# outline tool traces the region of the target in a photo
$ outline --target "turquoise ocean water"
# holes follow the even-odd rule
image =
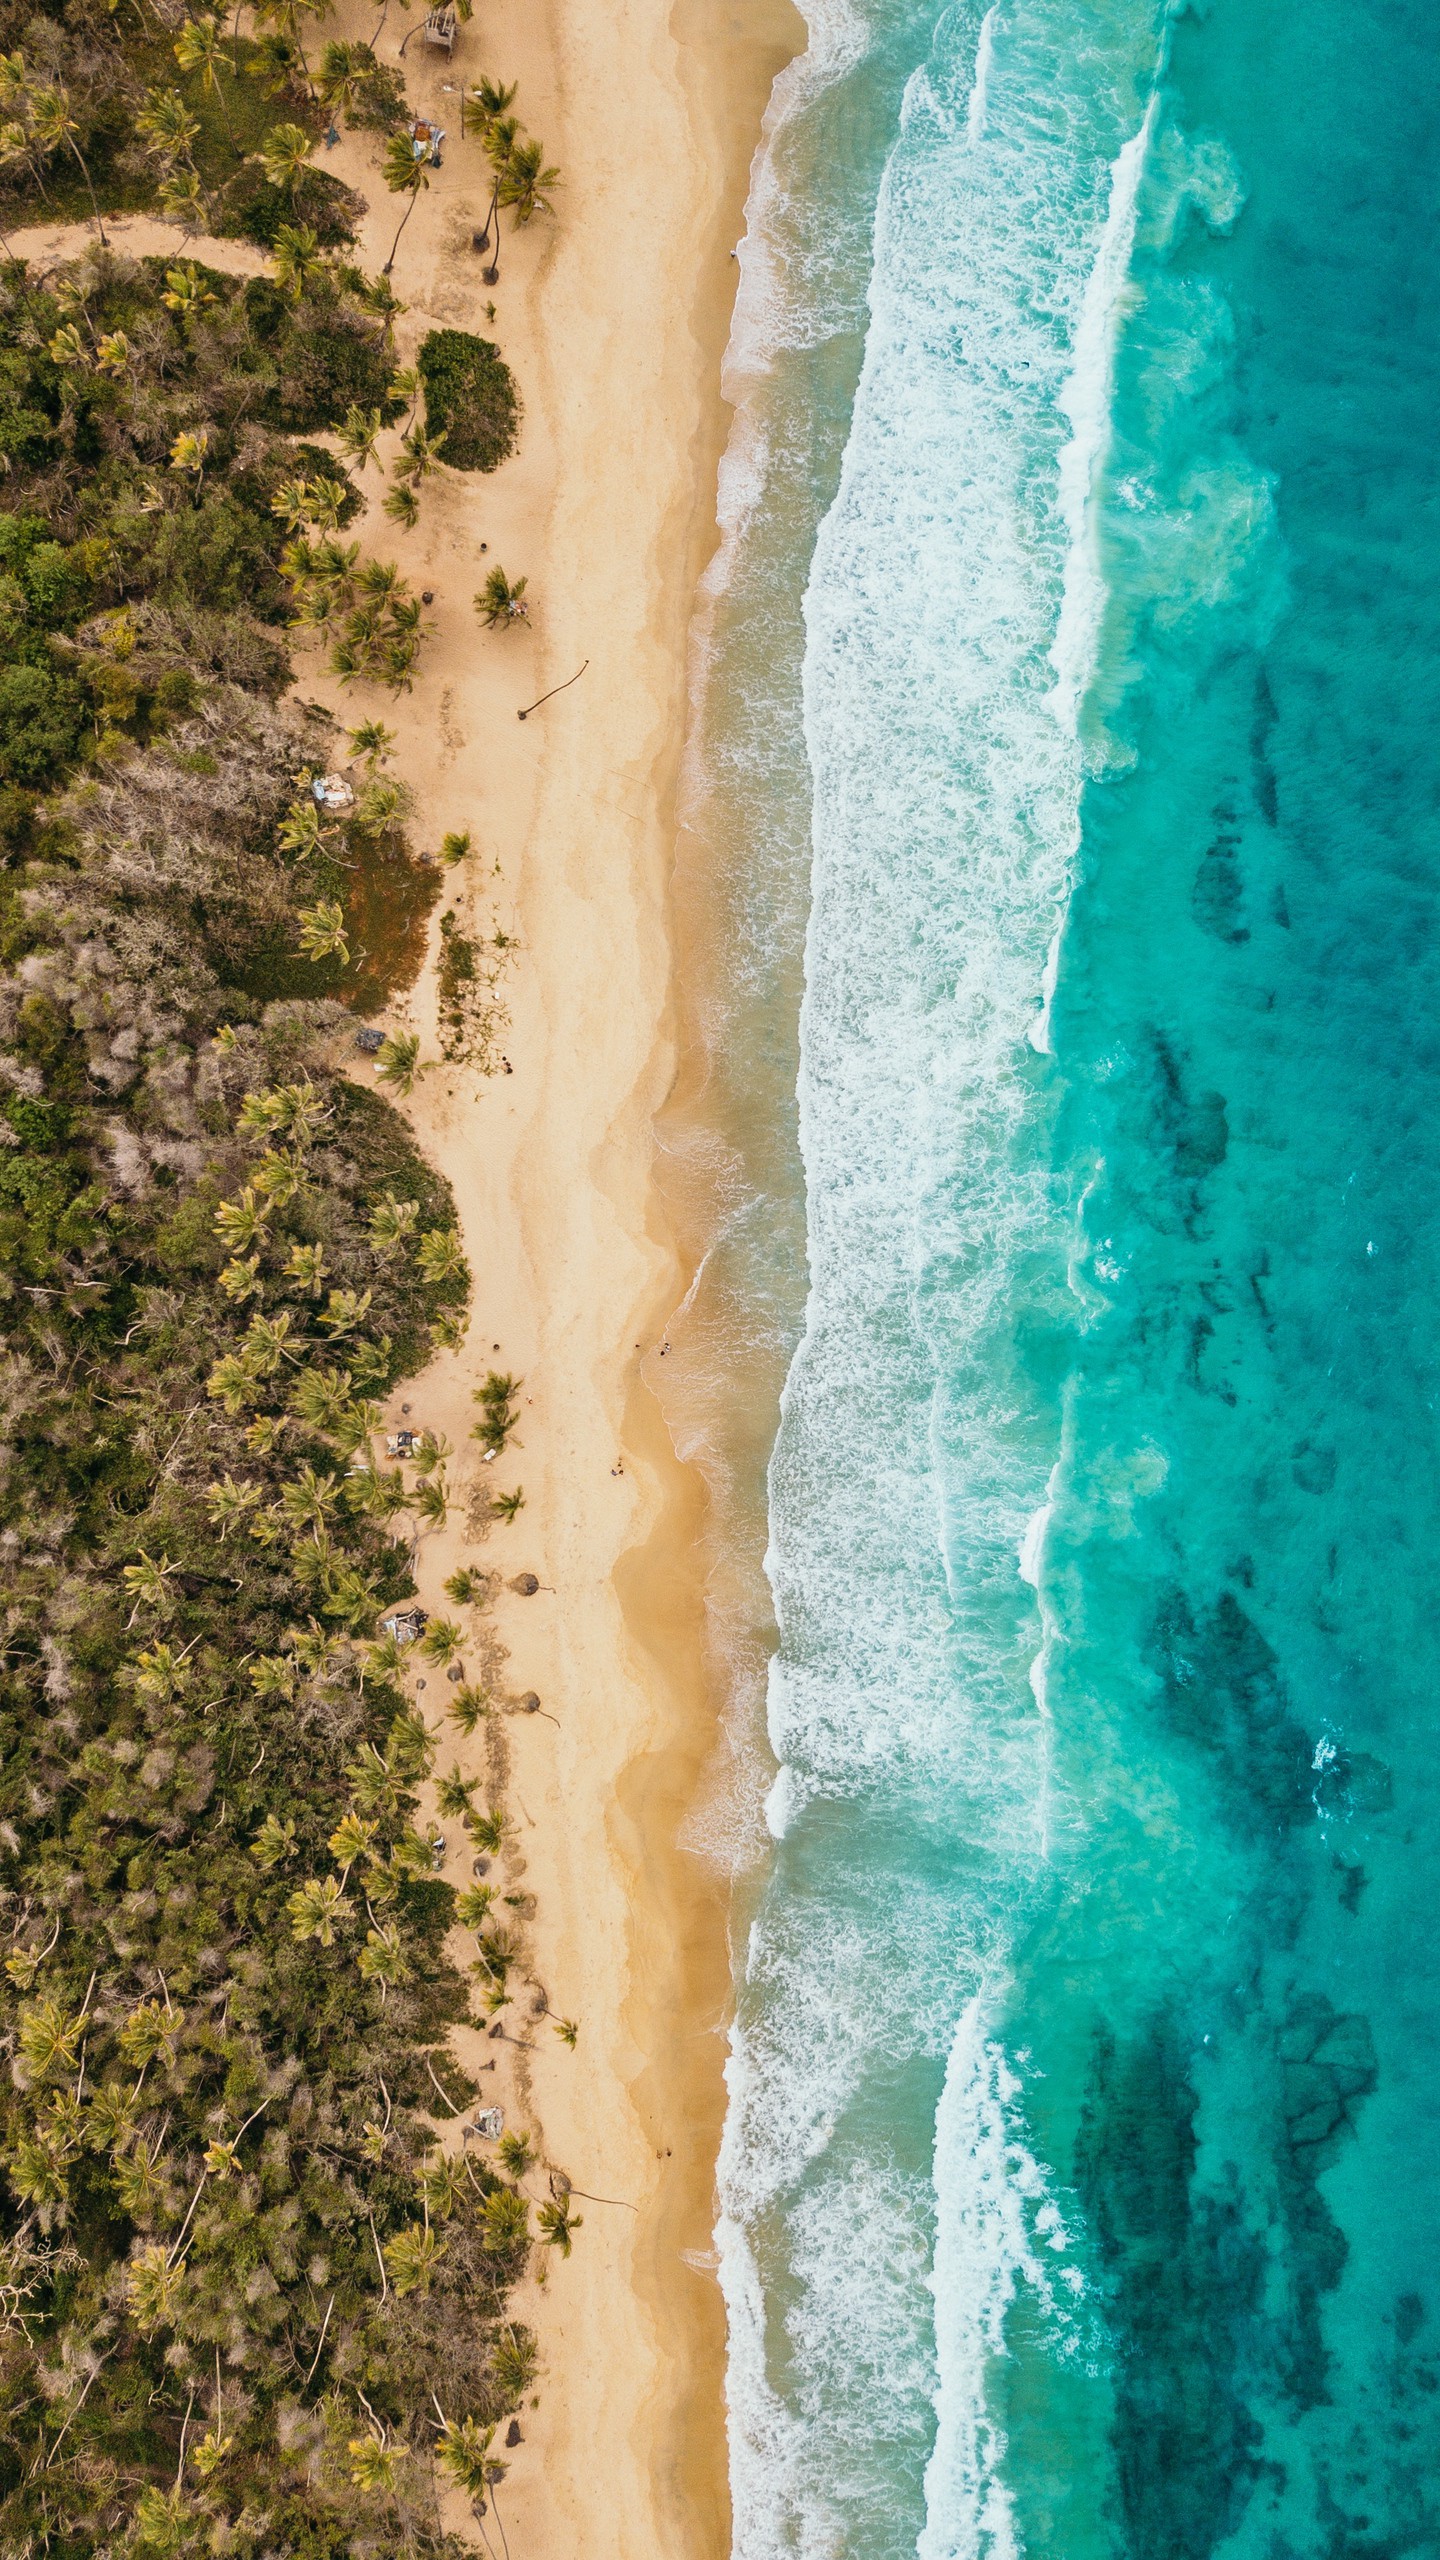
[[[1170,13],[1143,0],[829,1],[776,100],[753,198],[730,379],[740,409],[698,657],[692,827],[735,848],[709,886],[721,954],[709,1014],[717,1233],[678,1356],[702,1380],[727,1339],[783,1388],[778,1429],[733,1460],[731,1517],[765,1500],[777,1649],[764,1672],[758,1603],[732,1590],[736,1800],[765,1786],[765,1851],[745,1913],[721,2184],[736,2552],[817,2560],[1391,2560],[1440,2552],[1440,1829],[1437,1825],[1436,1309],[1440,1299],[1440,1048],[1434,980],[1440,877],[1440,100],[1433,19],[1412,0],[1220,0]],[[763,1677],[768,1761],[745,1738]]]

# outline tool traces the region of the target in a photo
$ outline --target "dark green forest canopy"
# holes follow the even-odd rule
[[[276,485],[304,465],[293,439],[389,395],[387,324],[353,271],[325,271],[296,300],[195,266],[95,256],[41,288],[14,265],[0,272],[0,624],[0,1399],[0,2553],[440,2551],[431,2454],[477,2497],[489,2484],[488,2431],[530,2388],[534,2351],[506,2305],[530,2249],[526,2199],[489,2167],[442,2158],[434,2126],[472,2093],[446,2042],[474,1998],[503,2003],[507,1939],[486,1927],[481,1889],[462,1916],[481,1934],[472,1986],[448,1955],[457,1909],[414,1818],[433,1744],[401,1693],[395,1649],[375,1640],[380,1610],[410,1590],[403,1479],[373,1457],[379,1396],[450,1334],[468,1293],[449,1196],[390,1107],[344,1072],[350,1018],[328,1001],[265,1002],[248,982],[255,951],[292,932],[310,883],[286,819],[329,745],[324,722],[289,705]]]

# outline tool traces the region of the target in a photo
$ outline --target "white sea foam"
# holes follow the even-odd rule
[[[743,2559],[897,2552],[921,2530],[924,2560],[1003,2554],[1009,2525],[984,2377],[1017,2286],[1028,2287],[1063,2338],[1067,2297],[1048,2237],[1064,2231],[1024,2137],[1021,2090],[979,2008],[1049,1854],[1043,1537],[1059,1420],[1029,1403],[1011,1349],[1033,1293],[1063,1295],[1068,1238],[1048,1189],[1043,1055],[1083,777],[1076,717],[1057,718],[1057,650],[1077,696],[1099,632],[1085,504],[1103,459],[1113,342],[1143,161],[1151,12],[1116,0],[1114,37],[1080,0],[952,9],[909,89],[876,217],[869,337],[840,489],[817,546],[806,607],[805,729],[814,782],[812,889],[799,1085],[811,1290],[770,1473],[771,1577],[782,1639],[769,1682],[777,1869],[747,1942],[720,2169],[736,2546]],[[872,2455],[879,2374],[912,2429],[936,2358],[929,2466],[924,2524],[881,2494]],[[733,363],[760,372],[766,344],[813,345],[814,312],[794,310],[798,266],[768,255],[747,265]],[[880,2163],[888,2107],[947,2059],[930,2205]],[[800,281],[820,296],[832,281],[822,258]]]
[[[986,2034],[983,2000],[976,1996],[958,2024],[935,2123],[936,2229],[931,2287],[935,2301],[936,2435],[926,2474],[926,2517],[918,2542],[918,2560],[1015,2560],[1019,2548],[1001,2466],[1005,2440],[988,2413],[985,2386],[986,2362],[1005,2353],[1005,2320],[1021,2286],[1028,2288],[1061,2343],[1073,2324],[1077,2274],[1064,2263],[1071,2244],[1063,2215],[1048,2192],[1045,2174],[1025,2142],[1019,2104],[1020,2085],[999,2044]]]
[[[1133,245],[1140,184],[1159,111],[1158,97],[1151,98],[1139,129],[1118,154],[1112,168],[1108,210],[1098,252],[1087,280],[1075,342],[1074,362],[1060,402],[1073,430],[1059,461],[1061,506],[1068,532],[1068,547],[1058,628],[1051,654],[1056,671],[1055,708],[1070,733],[1078,733],[1080,706],[1094,671],[1107,586],[1099,554],[1098,514],[1093,502],[1096,480],[1110,443],[1116,346]]]

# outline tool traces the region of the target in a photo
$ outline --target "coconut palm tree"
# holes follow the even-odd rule
[[[297,1243],[291,1250],[284,1267],[286,1274],[300,1282],[309,1294],[318,1299],[324,1289],[327,1264],[323,1247],[318,1243]],[[343,946],[343,933],[339,938]]]
[[[136,130],[144,140],[149,155],[160,160],[168,170],[181,161],[193,169],[193,143],[199,131],[199,122],[190,112],[178,90],[172,87],[149,92],[135,120]]]
[[[339,1882],[332,1875],[321,1878],[312,1877],[287,1900],[293,1937],[298,1941],[314,1940],[326,1948],[334,1944],[336,1920],[344,1911],[344,1896]]]
[[[483,2426],[477,2418],[470,2417],[458,2422],[446,2419],[436,2449],[437,2460],[450,2479],[476,2503],[481,2504],[491,2476],[490,2449],[495,2433],[495,2425]]]
[[[321,59],[317,84],[319,99],[333,113],[342,115],[348,120],[362,107],[366,89],[379,68],[377,56],[369,43],[332,40],[325,44]]]
[[[352,751],[357,755],[363,756],[370,767],[386,761],[396,742],[396,734],[378,720],[364,720],[347,732]]]
[[[418,1222],[421,1206],[414,1199],[401,1201],[388,1191],[369,1211],[368,1228],[372,1249],[380,1260],[388,1260],[412,1235]]]
[[[216,296],[203,279],[193,262],[184,261],[166,270],[166,289],[161,297],[163,305],[175,315],[187,340],[203,314],[215,304]]]
[[[35,87],[29,93],[29,122],[37,145],[46,156],[67,148],[79,167],[89,196],[101,246],[109,246],[90,170],[78,140],[79,127],[71,112],[68,92],[57,83]]]
[[[472,1684],[467,1683],[458,1687],[449,1703],[448,1711],[462,1734],[471,1735],[489,1712],[490,1704],[488,1693]]]
[[[382,164],[382,172],[387,189],[394,195],[408,194],[409,200],[381,272],[387,277],[392,271],[401,236],[421,192],[428,188],[429,181],[424,160],[416,157],[414,147],[408,136],[402,133],[393,135],[387,144]]]
[[[428,1232],[422,1239],[418,1257],[421,1276],[427,1285],[437,1286],[465,1275],[467,1268],[457,1232],[453,1229],[436,1229]]]
[[[361,831],[375,838],[384,838],[397,829],[411,810],[413,799],[406,786],[395,780],[373,780],[365,785],[357,796],[355,804],[355,822]]]
[[[137,1561],[122,1567],[122,1584],[133,1600],[136,1612],[143,1606],[161,1614],[174,1606],[174,1580],[176,1569],[167,1555],[154,1557],[141,1548]]]
[[[513,1492],[497,1496],[493,1500],[491,1508],[495,1516],[508,1524],[513,1524],[525,1502],[523,1488],[516,1488]]]
[[[313,137],[301,126],[288,122],[275,126],[265,137],[256,156],[268,183],[287,194],[293,207],[299,184],[314,147]]]
[[[383,1081],[390,1083],[406,1098],[411,1093],[418,1074],[424,1071],[420,1062],[420,1040],[416,1033],[394,1033],[386,1036],[376,1057],[376,1071]]]
[[[418,485],[432,473],[442,459],[441,448],[445,440],[444,429],[432,437],[423,426],[417,424],[401,436],[401,457],[395,465],[396,475]]]
[[[311,284],[325,273],[328,263],[313,229],[304,225],[282,225],[277,227],[273,252],[276,284],[297,304]],[[275,131],[292,133],[300,129],[282,126]],[[273,134],[267,138],[266,149],[275,138]]]
[[[400,2465],[407,2455],[409,2449],[401,2442],[388,2440],[377,2431],[348,2441],[347,2450],[352,2482],[369,2494],[390,2494],[397,2485]]]
[[[571,2212],[568,2195],[564,2199],[546,2203],[539,2207],[537,2217],[545,2245],[557,2248],[562,2256],[568,2258],[571,2253],[573,2232],[583,2227],[583,2218]]]
[[[293,52],[313,99],[315,95],[315,86],[305,52],[301,30],[305,17],[326,13],[331,0],[256,0],[255,15],[257,22],[270,28]]]
[[[466,102],[482,139],[486,139],[496,122],[507,113],[517,94],[517,84],[503,85],[484,75],[466,94]]]
[[[181,223],[183,236],[187,239],[205,226],[207,201],[198,176],[193,169],[174,169],[162,178],[157,189],[157,201],[162,217]]]
[[[237,1200],[220,1202],[214,1218],[215,1231],[225,1245],[233,1251],[242,1254],[266,1237],[271,1204],[268,1200],[258,1199],[253,1187],[246,1185]]]
[[[404,530],[413,529],[419,518],[419,501],[413,486],[407,481],[397,481],[387,492],[382,502],[384,513]]]
[[[523,601],[528,582],[526,577],[512,583],[498,564],[488,573],[484,587],[474,599],[475,608],[487,628],[508,627],[521,619],[528,618],[528,607]]]
[[[499,204],[513,209],[517,228],[526,226],[537,212],[552,213],[554,209],[546,191],[560,184],[559,168],[545,165],[543,146],[538,140],[528,139],[514,144],[499,172]]]
[[[348,409],[342,426],[338,432],[338,440],[348,463],[362,472],[371,462],[378,464],[378,440],[382,425],[381,411],[377,408],[366,410],[352,404]]]
[[[174,48],[176,61],[182,69],[198,72],[203,92],[216,98],[230,143],[234,147],[234,132],[220,77],[220,67],[223,62],[234,77],[234,62],[227,62],[222,50],[223,28],[219,16],[202,16],[189,22],[177,38]]]
[[[519,141],[521,130],[517,117],[501,113],[490,119],[485,130],[485,149],[498,176],[505,169]]]

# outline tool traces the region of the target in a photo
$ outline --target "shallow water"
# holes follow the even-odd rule
[[[738,2553],[1280,2559],[1437,2551],[1437,2021],[1429,1913],[1438,1888],[1428,1588],[1436,1505],[1431,1344],[1440,1060],[1428,1002],[1439,812],[1436,193],[1440,145],[1428,19],[1331,0],[1303,21],[1260,0],[1168,16],[1132,0],[1017,0],[1015,5],[835,12],[781,100],[753,208],[731,382],[743,401],[726,487],[731,532],[702,627],[691,827],[728,859],[709,875],[721,960],[707,1017],[713,1254],[676,1340],[680,1426],[717,1472],[736,1546],[758,1501],[759,1427],[725,1447],[724,1357],[785,1386],[769,1471],[768,1851],[743,1944],[721,2191]],[[735,1672],[738,1796],[762,1765],[745,1727],[766,1633],[756,1592],[733,1571],[716,1632]]]

